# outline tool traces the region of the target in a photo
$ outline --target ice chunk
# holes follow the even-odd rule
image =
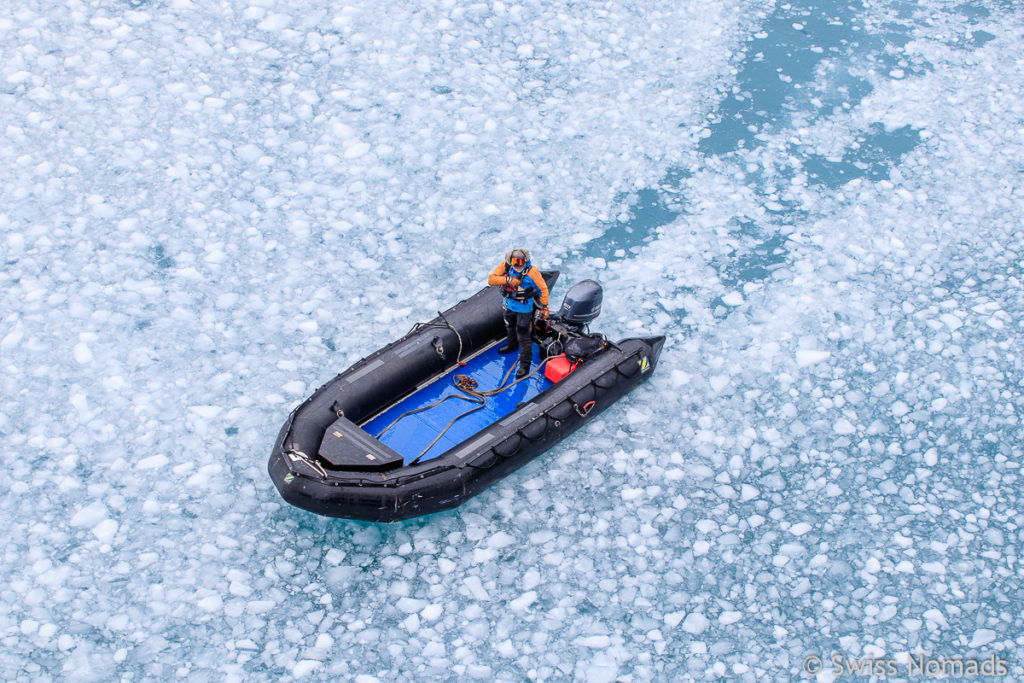
[[[1002,546],[1005,542],[1004,534],[998,528],[988,528],[984,534],[984,539],[990,544],[994,546]]]
[[[252,596],[252,588],[244,582],[236,580],[237,581],[231,581],[229,585],[229,593],[234,596],[246,598]]]
[[[993,642],[997,638],[997,634],[994,630],[982,628],[975,631],[968,645],[971,648],[978,648]]]
[[[111,519],[104,519],[92,528],[92,532],[101,543],[110,543],[117,533],[119,526],[117,522]]]
[[[90,348],[85,341],[79,341],[74,347],[73,352],[75,361],[81,364],[88,364],[94,359]]]
[[[520,596],[509,603],[511,609],[516,612],[523,612],[537,600],[537,593],[534,591],[527,591]]]
[[[709,621],[704,614],[695,612],[688,614],[682,624],[682,628],[688,633],[696,635],[704,632],[709,625]]]
[[[833,431],[841,435],[849,435],[856,432],[856,427],[848,420],[844,418],[841,418],[833,423]]]
[[[951,313],[945,313],[940,315],[940,319],[950,330],[957,330],[963,325],[963,321],[958,317]]]
[[[644,493],[644,489],[640,488],[624,488],[621,492],[621,496],[624,501],[632,501],[640,499]]]
[[[499,531],[490,537],[487,542],[488,547],[496,549],[502,549],[508,547],[516,542],[516,538],[504,531]]]
[[[260,30],[271,32],[278,32],[286,28],[291,25],[292,20],[289,15],[277,13],[273,13],[266,16],[266,18],[259,22],[257,26]]]
[[[97,501],[90,504],[78,510],[70,519],[70,525],[78,527],[92,527],[98,524],[107,517],[108,512],[105,506],[101,503]]]
[[[195,405],[189,406],[189,410],[200,417],[206,419],[212,419],[218,416],[223,410],[221,406],[211,405]]]
[[[169,460],[165,454],[157,454],[143,458],[142,458],[135,463],[135,468],[142,470],[148,470],[161,468],[169,463]]]
[[[303,381],[295,380],[282,385],[282,389],[287,393],[294,396],[302,396],[306,391],[306,385]]]
[[[257,161],[263,154],[262,150],[254,144],[250,143],[246,143],[238,147],[234,150],[239,159],[247,163],[251,164]]]
[[[806,367],[826,361],[831,357],[830,351],[814,350],[800,350],[796,352],[796,360],[799,367]]]
[[[463,582],[472,597],[477,600],[484,601],[489,600],[489,595],[483,586],[480,577],[475,575],[472,575],[465,578]]]
[[[583,647],[598,649],[607,649],[611,644],[611,640],[609,636],[605,635],[592,635],[590,636],[586,636],[576,639],[575,643]]]
[[[10,332],[4,336],[2,340],[0,340],[0,352],[8,353],[16,347],[23,338],[24,334],[22,326],[19,324]]]
[[[320,669],[323,665],[323,663],[319,661],[309,659],[305,659],[296,663],[292,670],[292,675],[297,679],[301,679],[314,673]]]
[[[649,412],[630,408],[627,412],[626,417],[629,424],[634,425],[642,424],[650,421],[651,417]]]
[[[428,606],[426,601],[407,597],[401,597],[396,604],[397,609],[406,614],[412,614],[417,613],[423,610]]]
[[[745,483],[741,485],[741,491],[740,495],[741,501],[745,502],[759,497],[760,493],[757,488],[749,484]]]
[[[346,159],[355,159],[364,156],[369,152],[371,147],[369,143],[361,142],[354,142],[346,147],[344,155]]]
[[[744,302],[743,294],[737,291],[733,291],[728,293],[722,297],[722,301],[729,306],[741,306]]]
[[[204,611],[209,612],[219,612],[223,607],[223,601],[220,595],[216,594],[212,594],[202,598],[197,602],[197,606]]]

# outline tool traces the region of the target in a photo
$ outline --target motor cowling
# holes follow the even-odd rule
[[[575,325],[585,325],[597,318],[600,312],[603,298],[603,290],[601,285],[594,280],[587,279],[576,283],[569,289],[564,298],[558,314],[562,321]]]

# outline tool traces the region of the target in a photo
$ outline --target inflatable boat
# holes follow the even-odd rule
[[[587,279],[571,287],[557,313],[535,324],[532,373],[518,380],[512,375],[519,363],[516,354],[500,355],[496,350],[506,336],[499,287],[487,287],[353,365],[321,387],[291,413],[280,432],[269,460],[269,475],[286,502],[321,515],[387,523],[456,507],[517,469],[588,422],[653,374],[664,340],[662,336],[630,338],[614,343],[588,330],[600,310],[602,293],[599,283]],[[549,286],[558,278],[557,270],[542,273]]]

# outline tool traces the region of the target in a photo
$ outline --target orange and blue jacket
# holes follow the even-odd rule
[[[528,262],[521,271],[503,261],[488,277],[488,285],[501,286],[504,299],[504,307],[508,310],[519,313],[529,313],[533,311],[535,301],[542,307],[548,307],[548,289],[539,269],[533,266]],[[510,287],[509,280],[514,277],[520,278],[521,282],[518,288]]]

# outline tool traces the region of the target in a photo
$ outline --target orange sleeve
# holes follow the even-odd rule
[[[540,291],[540,302],[542,306],[548,306],[548,288],[539,269],[534,266],[530,268],[529,276],[537,285]]]
[[[488,278],[488,285],[500,286],[505,284],[505,265],[503,261],[491,273]]]

